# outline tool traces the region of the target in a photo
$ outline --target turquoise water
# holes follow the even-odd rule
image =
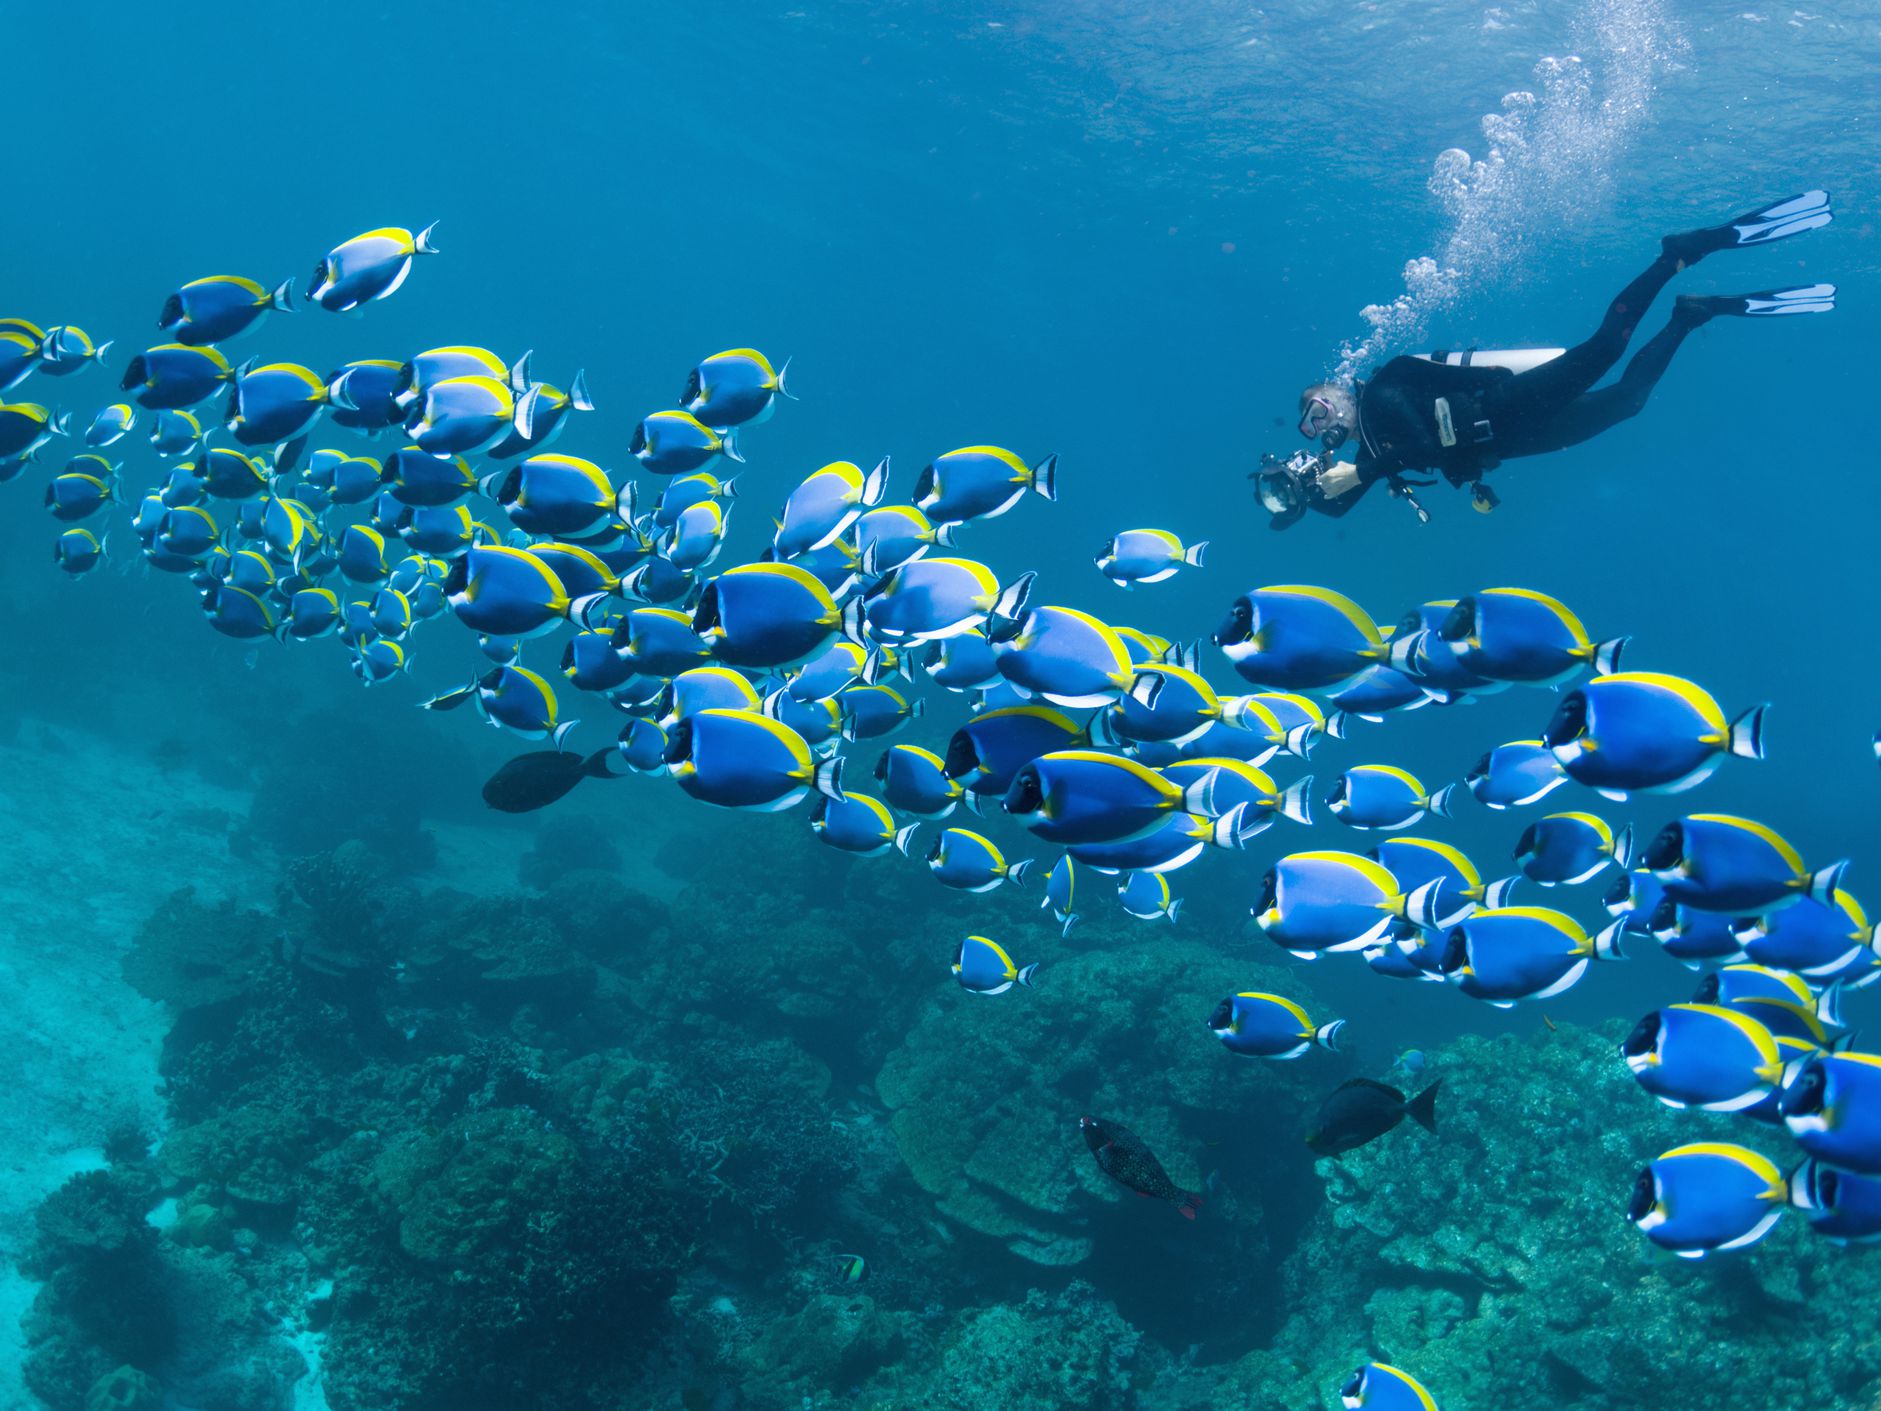
[[[373,1406],[1330,1405],[1350,1368],[1374,1356],[1417,1372],[1443,1407],[1709,1405],[1717,1382],[1782,1366],[1769,1405],[1869,1405],[1881,1362],[1852,1332],[1881,1293],[1864,1251],[1828,1247],[1794,1214],[1757,1249],[1688,1267],[1656,1258],[1620,1216],[1637,1166],[1680,1140],[1747,1140],[1792,1165],[1783,1134],[1656,1108],[1611,1054],[1626,1026],[1694,983],[1648,943],[1545,1005],[1493,1011],[1441,986],[1384,981],[1349,957],[1294,964],[1245,918],[1260,873],[1284,848],[1353,846],[1337,822],[1183,870],[1178,926],[1132,922],[1105,899],[1066,941],[1024,895],[954,896],[900,858],[844,859],[814,842],[803,818],[711,811],[659,779],[588,785],[548,813],[494,823],[477,790],[502,761],[537,745],[413,707],[481,662],[454,623],[421,627],[407,678],[363,692],[336,641],[258,647],[209,633],[186,582],[145,571],[121,506],[106,568],[74,583],[52,567],[43,464],[2,490],[8,819],[14,1168],[4,1248],[23,1269],[20,1396],[72,1408],[121,1365],[161,1382],[148,1407]],[[1876,25],[1858,5],[1739,11],[1665,3],[1240,7],[1185,0],[1161,7],[880,4],[265,9],[30,9],[7,17],[15,72],[59,96],[27,114],[0,311],[118,339],[103,371],[20,390],[90,418],[179,282],[224,270],[275,284],[359,229],[436,222],[442,254],[360,317],[273,316],[232,350],[327,367],[459,341],[519,355],[558,385],[584,367],[599,405],[557,444],[625,476],[630,432],[707,352],[747,344],[790,359],[791,404],[752,431],[724,567],[756,557],[788,488],[827,460],[893,458],[892,499],[937,452],[982,441],[1060,457],[1060,496],[968,528],[963,551],[1063,602],[1180,639],[1207,636],[1234,595],[1264,583],[1325,583],[1389,623],[1417,602],[1513,583],[1561,596],[1599,638],[1632,633],[1632,664],[1694,677],[1731,712],[1771,701],[1769,760],[1732,764],[1688,799],[1550,798],[1652,831],[1688,806],[1763,819],[1815,863],[1852,856],[1851,890],[1868,893],[1881,673],[1868,644],[1875,459],[1862,424],[1875,292]],[[1675,292],[1837,283],[1832,318],[1713,324],[1689,340],[1643,415],[1581,448],[1501,468],[1494,516],[1439,487],[1427,527],[1376,493],[1348,518],[1269,533],[1245,479],[1263,450],[1290,451],[1298,387],[1415,348],[1573,343],[1668,233],[1815,185],[1835,192],[1836,224],[1805,239],[1707,260]],[[1521,689],[1326,741],[1315,774],[1376,758],[1447,782],[1492,744],[1539,731],[1554,698]],[[1296,1138],[1318,1097],[1348,1076],[1380,1078],[1406,1047],[1426,1052],[1446,1085],[1438,1135],[1403,1129],[1337,1163],[1313,1161]],[[1280,989],[1347,1023],[1345,1051],[1272,1066],[1222,1055],[1199,1021],[1233,989]],[[1131,1125],[1210,1200],[1194,1227],[1105,1183],[1075,1132],[1092,1105]],[[1212,541],[1206,567],[1124,596],[1089,565],[1107,535],[1141,523]],[[1040,986],[981,1001],[945,970],[968,929],[1000,936]],[[1433,831],[1499,874],[1523,818],[1464,805]],[[69,1169],[108,1168],[85,1215],[32,1213]],[[900,738],[942,748],[965,705],[929,689],[931,715]],[[563,693],[584,751],[612,738],[612,711]],[[1834,1329],[1769,1327],[1756,1301],[1839,1312]],[[181,886],[253,911],[219,919],[159,905]],[[128,498],[162,473],[137,431],[123,446]],[[1016,855],[1056,856],[998,819],[986,825]],[[1563,908],[1600,921],[1596,882]],[[852,748],[852,787],[880,747]]]

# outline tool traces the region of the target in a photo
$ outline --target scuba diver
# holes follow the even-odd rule
[[[1487,513],[1499,500],[1481,478],[1505,459],[1555,451],[1584,441],[1639,413],[1685,336],[1717,316],[1771,317],[1832,311],[1836,288],[1823,284],[1738,295],[1679,295],[1668,324],[1635,354],[1618,380],[1597,390],[1593,385],[1618,362],[1652,300],[1672,277],[1715,251],[1765,244],[1825,226],[1833,219],[1829,194],[1818,189],[1778,202],[1719,226],[1664,237],[1660,256],[1615,297],[1594,335],[1573,348],[1501,352],[1443,351],[1394,357],[1369,382],[1316,384],[1301,393],[1299,431],[1322,446],[1317,455],[1301,451],[1284,461],[1268,455],[1253,476],[1272,528],[1285,528],[1311,511],[1341,517],[1379,480],[1427,522],[1414,491],[1437,481],[1411,478],[1406,472],[1435,471],[1456,488],[1469,487],[1474,508]],[[1358,445],[1352,461],[1338,461],[1334,455],[1350,439]]]

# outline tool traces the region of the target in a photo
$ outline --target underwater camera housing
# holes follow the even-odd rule
[[[1315,454],[1299,449],[1283,459],[1271,453],[1263,454],[1259,467],[1250,473],[1258,500],[1271,516],[1269,527],[1276,530],[1287,528],[1303,517],[1306,511],[1326,497],[1318,482],[1335,461],[1335,449],[1328,447]],[[1430,513],[1417,499],[1413,486],[1429,482],[1411,482],[1398,475],[1389,478],[1389,492],[1393,498],[1404,500],[1421,523],[1429,523]]]
[[[1271,516],[1270,528],[1278,529],[1287,527],[1302,518],[1312,499],[1319,495],[1317,481],[1333,460],[1330,449],[1315,454],[1302,450],[1297,450],[1283,460],[1272,453],[1263,454],[1258,468],[1250,475],[1255,481],[1256,496]]]

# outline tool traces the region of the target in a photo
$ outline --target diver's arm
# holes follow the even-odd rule
[[[1336,461],[1326,467],[1315,481],[1315,493],[1308,502],[1311,509],[1330,517],[1343,517],[1361,498],[1373,479],[1362,475],[1357,465],[1349,461]]]

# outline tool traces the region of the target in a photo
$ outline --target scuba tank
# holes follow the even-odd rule
[[[1518,374],[1531,370],[1560,356],[1566,350],[1562,348],[1526,348],[1528,349],[1494,350],[1471,349],[1459,351],[1443,350],[1413,354],[1418,360],[1454,367],[1484,367],[1503,368]]]

